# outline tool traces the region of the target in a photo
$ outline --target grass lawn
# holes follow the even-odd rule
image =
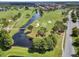
[[[59,10],[47,12],[44,12],[44,13],[43,17],[40,18],[31,24],[31,26],[32,24],[34,28],[33,28],[31,33],[27,35],[33,38],[37,38],[36,35],[37,31],[41,28],[39,27],[46,27],[47,29],[46,35],[47,37],[50,33],[50,32],[54,25],[56,21],[62,21],[62,19],[66,16],[62,15],[62,11],[65,11],[63,9],[59,9]],[[45,52],[47,53],[42,56],[61,56],[62,52],[62,42],[63,36],[60,36],[59,34],[59,38],[57,40],[58,44],[57,42],[57,45],[54,50],[50,52]],[[38,22],[39,24],[38,28],[37,26],[36,28]],[[48,22],[51,21],[51,23]],[[28,30],[27,28],[26,31]]]
[[[30,8],[29,10],[25,10],[23,9],[19,11],[22,12],[22,16],[18,19],[16,21],[13,25],[13,28],[10,33],[11,36],[15,34],[17,32],[19,32],[17,31],[21,28],[20,27],[27,23],[28,20],[32,17],[34,8]],[[31,16],[28,18],[26,18],[26,14],[29,14]]]
[[[10,49],[8,51],[4,51],[2,55],[0,56],[6,56],[4,57],[11,56],[20,56],[33,57],[41,57],[39,56],[43,57],[47,56],[45,57],[53,57],[51,56],[56,57],[62,56],[61,55],[62,52],[59,51],[61,51],[61,47],[59,45],[63,44],[61,43],[61,39],[58,39],[58,42],[56,46],[53,51],[47,52],[43,54],[35,53],[37,52],[33,53],[28,52],[28,48],[22,47],[14,46]],[[58,36],[58,38],[61,38],[61,36]]]
[[[15,10],[10,10],[6,11],[0,11],[0,18],[4,18],[8,19],[17,14],[19,11]]]
[[[62,15],[62,11],[64,10],[55,10],[57,11],[44,12],[44,13],[43,17],[40,18],[31,24],[31,26],[32,24],[34,28],[33,28],[31,33],[29,34],[28,35],[34,38],[35,37],[37,36],[35,35],[40,28],[41,27],[46,27],[48,32],[47,31],[46,35],[50,34],[50,31],[52,27],[53,27],[55,22],[59,20],[59,21],[63,21],[62,20],[64,16]],[[36,28],[37,24],[39,24],[38,28],[37,26]],[[50,21],[52,23],[47,23]],[[28,30],[27,28],[26,31]]]
[[[10,49],[6,51],[3,51],[2,55],[0,56],[7,56],[5,57],[10,56],[21,56],[34,57],[41,57],[39,56],[44,57],[44,56],[49,57],[60,57],[62,53],[62,36],[61,35],[57,35],[57,44],[53,51],[49,51],[43,54],[35,53],[37,52],[32,53],[28,52],[28,48],[22,47],[14,46]],[[50,31],[52,27],[53,27],[55,22],[59,20],[59,21],[63,21],[62,20],[64,16],[63,14],[62,16],[62,11],[64,10],[60,9],[59,10],[47,12],[44,12],[44,13],[43,17],[40,18],[31,24],[31,25],[35,26],[34,27],[32,31],[33,32],[28,35],[29,36],[30,36],[34,38],[37,37],[35,35],[37,31],[38,30],[39,30],[41,26],[46,27],[48,31],[46,34],[46,35],[50,34]],[[28,17],[26,20],[25,15],[26,14],[30,13],[28,14],[32,15],[32,11],[28,10],[29,11],[23,11],[22,14],[21,18],[17,20],[21,20],[17,22],[15,26],[14,24],[14,28],[16,28],[16,30],[13,29],[10,33],[12,35],[16,33],[22,25],[24,25],[29,19]],[[40,26],[36,27],[36,25],[38,22]],[[49,23],[50,20],[51,23]],[[26,30],[25,33],[27,30],[26,28]]]
[[[8,26],[12,28],[11,32],[10,33],[11,36],[15,34],[19,29],[19,28],[25,24],[25,22],[26,24],[28,20],[32,17],[34,8],[30,7],[29,6],[29,10],[25,10],[24,8],[17,10],[13,9],[15,10],[2,11],[0,11],[0,20],[2,18],[6,18],[8,20],[13,20],[11,18],[16,15],[20,12],[21,13],[21,17],[20,18],[15,20],[16,21],[11,21]],[[28,13],[30,16],[28,19],[26,16]]]
[[[9,20],[13,20],[11,18],[16,15],[19,11],[15,10],[9,10],[7,11],[0,11],[0,19],[4,18],[9,21]],[[9,26],[12,26],[14,22],[15,21],[11,21],[9,24]]]

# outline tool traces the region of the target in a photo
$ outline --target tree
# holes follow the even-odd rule
[[[48,49],[46,50],[50,50],[48,51],[53,50],[57,43],[57,39],[55,35],[56,34],[50,34],[52,35],[47,35],[49,36],[45,38],[47,45]]]
[[[26,18],[29,18],[30,16],[30,14],[26,14]]]
[[[28,10],[30,8],[26,6],[25,5],[25,10]]]
[[[79,36],[76,40],[75,38],[75,42],[78,42],[79,44]]]
[[[13,41],[11,37],[7,31],[3,30],[1,30],[0,33],[0,42],[2,43],[2,47],[3,45],[6,49],[6,47],[11,47],[13,45]]]
[[[11,9],[13,10],[17,10],[19,9],[15,6]]]
[[[8,26],[9,22],[7,19],[3,18],[1,20],[1,24],[3,24],[2,28],[3,26],[3,28],[7,26]]]
[[[72,19],[72,22],[76,23],[75,22],[77,21],[77,17],[74,13],[74,11],[72,11],[71,15]]]
[[[21,17],[21,13],[19,12],[18,14],[11,18],[14,20],[14,21]]]
[[[79,46],[77,49],[77,53],[76,54],[78,58],[79,55]]]
[[[11,47],[13,45],[13,41],[9,34],[7,33],[3,36],[5,36],[4,42],[4,46],[7,47]]]
[[[54,25],[54,27],[52,28],[54,32],[60,32],[60,33],[65,31],[67,27],[68,26],[64,25],[64,23],[60,21],[57,21]]]
[[[47,31],[48,30],[44,27],[40,27],[40,28],[37,32],[37,34],[41,36],[45,36],[45,34]]]
[[[77,20],[77,17],[75,16],[73,17],[72,18],[72,22],[74,22],[74,24]]]
[[[31,26],[30,24],[28,27],[29,30],[32,30],[33,28],[32,24]]]
[[[79,19],[79,9],[78,11],[79,7],[76,11],[76,14]]]
[[[40,15],[43,16],[43,10],[41,9],[39,9]]]
[[[17,14],[17,18],[20,18],[21,17],[21,13],[20,12]]]
[[[65,15],[65,12],[62,12],[62,15]]]
[[[79,48],[79,37],[77,38],[76,38],[74,42],[74,46],[78,46]]]
[[[73,43],[73,46],[78,47],[79,47],[79,37],[75,39]]]
[[[68,18],[66,16],[64,19],[63,17],[63,21],[65,24],[68,20]]]
[[[49,35],[48,37],[42,38],[37,38],[33,39],[33,43],[32,50],[37,52],[41,52],[40,53],[53,50],[56,45],[57,42],[55,36],[53,35]]]
[[[47,37],[50,37],[50,40],[51,38],[54,44],[54,47],[57,43],[57,38],[56,34],[52,33]]]
[[[46,45],[44,45],[45,43],[44,39],[36,38],[37,39],[33,39],[33,44],[32,49],[36,52],[41,52],[39,53],[44,52],[45,52],[44,46]]]
[[[79,34],[79,29],[76,27],[75,26],[72,30],[72,36],[78,36]]]
[[[71,13],[71,17],[74,17],[75,15],[73,10]]]

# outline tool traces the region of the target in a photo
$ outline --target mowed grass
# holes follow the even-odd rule
[[[22,47],[14,46],[10,49],[6,51],[3,51],[1,55],[2,56],[6,57],[9,56],[21,56],[34,57],[39,57],[39,56],[43,57],[47,56],[45,57],[53,57],[51,56],[56,57],[57,57],[61,56],[62,52],[61,50],[62,48],[61,49],[62,45],[62,36],[61,35],[57,35],[57,39],[58,37],[57,42],[58,42],[56,46],[53,51],[49,51],[43,54],[35,53],[37,52],[32,53],[28,52],[28,48]],[[35,21],[30,25],[33,25],[34,27],[32,33],[31,32],[30,36],[35,37],[34,33],[35,35],[37,31],[37,30],[41,28],[39,27],[45,26],[43,27],[47,27],[48,32],[45,34],[48,35],[49,34],[51,29],[54,25],[55,22],[59,20],[60,21],[62,21],[62,19],[64,16],[63,14],[62,16],[62,11],[64,10],[55,10],[57,11],[44,12],[44,16]],[[33,8],[29,10],[24,11],[26,10],[23,9],[18,12],[21,12],[22,14],[22,15],[18,20],[17,18],[16,22],[13,23],[14,26],[10,33],[11,36],[18,32],[19,28],[25,24],[31,17],[33,15],[32,11],[35,10]],[[32,15],[28,18],[25,17],[26,14],[29,14]],[[15,15],[18,11],[14,11],[16,10],[10,12],[13,13]],[[36,27],[37,22],[38,23],[41,25],[38,27]],[[7,11],[4,17],[6,16],[6,14],[10,13],[8,12],[10,11]],[[51,21],[53,23],[48,23],[48,21]],[[3,17],[2,15],[1,17]]]
[[[50,34],[50,32],[54,25],[56,21],[62,21],[62,19],[66,16],[62,15],[62,13],[63,9],[61,9],[59,10],[47,12],[44,12],[44,15],[37,20],[32,23],[31,26],[32,24],[34,28],[33,28],[31,33],[27,35],[33,37],[34,38],[35,37],[36,39],[36,35],[37,31],[41,28],[39,27],[46,27],[47,28],[47,32],[46,35]],[[39,24],[38,28],[37,26],[36,28],[37,24]],[[51,23],[47,23],[50,21],[51,21]],[[26,31],[28,30],[27,28]]]
[[[22,56],[26,57],[24,56],[31,57],[46,57],[44,56],[49,57],[60,57],[62,54],[62,36],[60,35],[56,35],[57,37],[57,44],[53,51],[49,51],[43,54],[37,53],[36,52],[32,53],[28,52],[28,48],[22,47],[14,46],[10,49],[7,51],[3,51],[5,52],[1,55],[3,56],[7,56],[5,57],[10,56]],[[44,12],[44,13],[43,17],[40,18],[30,25],[33,25],[34,27],[31,34],[30,35],[30,36],[35,37],[35,35],[38,29],[40,29],[41,26],[47,27],[48,32],[45,34],[48,35],[51,29],[54,25],[55,22],[59,20],[59,21],[63,21],[62,20],[64,16],[63,14],[62,16],[62,11],[64,10],[55,10],[57,11]],[[41,25],[39,27],[35,27],[37,22],[38,23]],[[52,23],[48,23],[49,19]],[[16,24],[16,26],[17,26],[17,25]],[[19,25],[18,24],[18,26],[19,26]],[[27,29],[26,30],[27,32]]]
[[[22,14],[21,17],[19,19],[16,19],[16,21],[12,22],[8,25],[11,26],[12,24],[13,27],[10,33],[11,36],[13,36],[14,34],[18,32],[21,26],[22,26],[27,23],[27,21],[32,17],[33,14],[35,13],[33,12],[34,8],[31,8],[29,10],[25,10],[24,8],[22,9],[17,11],[17,10],[8,10],[8,11],[2,11],[0,12],[0,18],[6,18],[8,21],[12,16],[15,16],[19,12]],[[13,52],[11,54],[18,55],[18,54],[20,55],[19,53],[20,53],[20,51],[22,52],[23,49],[26,49],[26,48],[22,48],[22,47],[13,47],[11,49],[7,51],[0,51],[0,52],[2,52],[2,53],[0,53],[0,55],[5,56],[6,55],[6,56],[11,53],[10,52]],[[27,14],[29,14],[30,16],[29,18],[26,17]],[[26,55],[25,52],[22,53],[24,57],[24,55]],[[7,53],[9,53],[7,54]],[[19,50],[20,49],[20,50]],[[21,50],[22,49],[22,50]],[[24,50],[25,51],[25,50]],[[27,50],[26,50],[27,51]]]
[[[20,27],[21,27],[25,24],[26,24],[28,20],[32,17],[34,8],[30,8],[29,10],[23,10],[25,9],[20,10],[21,14],[22,14],[20,18],[18,19],[17,20],[13,25],[13,29],[11,30],[10,35],[12,36],[19,31]],[[28,13],[30,16],[28,19],[26,16]]]
[[[25,10],[24,8],[17,10],[13,9],[13,10],[4,11],[0,11],[0,19],[4,18],[8,20],[13,20],[11,18],[16,15],[20,12],[21,13],[21,17],[15,20],[16,21],[11,21],[8,26],[11,28],[12,28],[10,32],[11,37],[12,36],[17,32],[18,32],[19,28],[25,24],[27,23],[27,22],[32,16],[34,12],[33,13],[34,8],[30,7],[29,6],[29,10]],[[26,16],[28,13],[30,16],[28,19]]]
[[[15,16],[15,14],[16,16],[19,11],[15,10],[9,10],[7,11],[0,11],[0,21],[3,17],[4,18],[8,21],[13,19],[10,19]],[[15,21],[11,21],[9,24],[9,26],[12,26],[14,22]]]
[[[9,19],[10,18],[18,13],[20,11],[14,10],[9,10],[7,11],[0,11],[0,19],[3,18]]]
[[[66,16],[62,15],[62,11],[65,11],[62,9],[59,10],[47,12],[44,12],[44,13],[43,17],[40,18],[30,25],[33,25],[34,28],[33,28],[31,33],[27,35],[34,38],[38,38],[36,36],[37,32],[40,28],[41,27],[46,27],[47,29],[46,36],[48,36],[50,34],[51,30],[53,27],[56,21],[62,21],[62,19]],[[59,34],[59,38],[56,40],[58,41],[57,45],[54,50],[50,52],[45,52],[47,53],[43,55],[46,56],[61,56],[62,54],[62,42],[63,36],[60,36]],[[38,22],[39,24],[39,26],[37,28],[36,26]],[[51,23],[47,23],[50,21],[51,21]],[[27,32],[27,29],[26,30]]]
[[[28,52],[28,48],[22,47],[14,46],[10,49],[8,51],[4,51],[2,55],[2,57],[6,56],[4,57],[13,56],[17,56],[30,57],[60,57],[61,56],[61,52],[59,51],[61,51],[61,47],[58,45],[61,45],[61,40],[63,40],[59,37],[62,37],[58,35],[57,38],[58,38],[58,42],[56,46],[53,51],[49,51],[43,54],[35,53],[37,52],[32,53]]]

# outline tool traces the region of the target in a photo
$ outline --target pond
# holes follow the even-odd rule
[[[27,37],[25,33],[24,32],[24,31],[31,23],[39,18],[40,18],[40,14],[39,11],[33,15],[31,19],[29,19],[29,21],[19,29],[19,31],[14,35],[12,36],[14,37],[12,37],[14,41],[14,45],[17,46],[28,47],[29,49],[32,45],[32,41],[28,39],[30,38],[28,37]]]

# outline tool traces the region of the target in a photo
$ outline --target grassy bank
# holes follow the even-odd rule
[[[59,45],[63,44],[61,42],[62,39],[60,37],[62,36],[58,36],[59,40],[58,38],[58,42],[54,50],[53,51],[49,51],[43,54],[37,53],[36,52],[32,53],[28,52],[28,48],[22,47],[14,46],[10,49],[6,51],[3,52],[2,56],[6,56],[4,57],[11,56],[18,56],[31,57],[41,57],[39,56],[43,57],[47,56],[45,57],[57,57],[61,56],[61,52],[62,54],[61,50],[61,46]]]
[[[29,10],[25,10],[23,9],[19,12],[22,12],[22,16],[18,19],[17,20],[13,25],[13,28],[10,33],[11,36],[15,34],[15,33],[19,31],[20,27],[21,27],[25,24],[26,24],[28,20],[32,17],[34,8],[31,9],[31,7]],[[31,16],[28,18],[26,18],[27,13],[28,14]]]
[[[57,35],[57,44],[53,51],[47,51],[47,52],[43,54],[37,53],[36,52],[32,53],[28,52],[28,48],[22,47],[14,46],[10,49],[6,51],[3,52],[2,56],[7,56],[5,57],[10,56],[21,56],[34,57],[40,57],[38,56],[45,57],[43,56],[50,57],[60,57],[62,53],[62,41],[63,37],[61,35]],[[39,30],[41,26],[47,27],[48,32],[46,34],[47,37],[49,33],[50,34],[51,29],[54,25],[56,21],[62,21],[63,17],[64,17],[66,16],[62,15],[62,11],[64,10],[60,9],[58,10],[47,12],[44,11],[44,13],[43,17],[40,18],[32,23],[31,25],[33,25],[33,28],[32,33],[31,33],[27,36],[30,36],[34,38],[37,37],[35,35],[37,31],[38,30]],[[16,22],[15,28],[17,28],[17,30],[13,30],[9,33],[12,35],[18,31],[19,27],[20,27],[25,24],[28,20],[30,18],[26,19],[24,17],[26,16],[23,16],[19,19],[21,19],[21,22],[20,20],[17,24]],[[26,12],[31,14],[31,11],[28,11]],[[38,22],[39,24],[39,25],[37,28],[36,26]],[[26,11],[22,14],[24,15]],[[51,23],[48,22],[51,21]],[[26,30],[25,33],[27,30],[26,28]],[[22,20],[22,19],[23,19],[24,20]]]

